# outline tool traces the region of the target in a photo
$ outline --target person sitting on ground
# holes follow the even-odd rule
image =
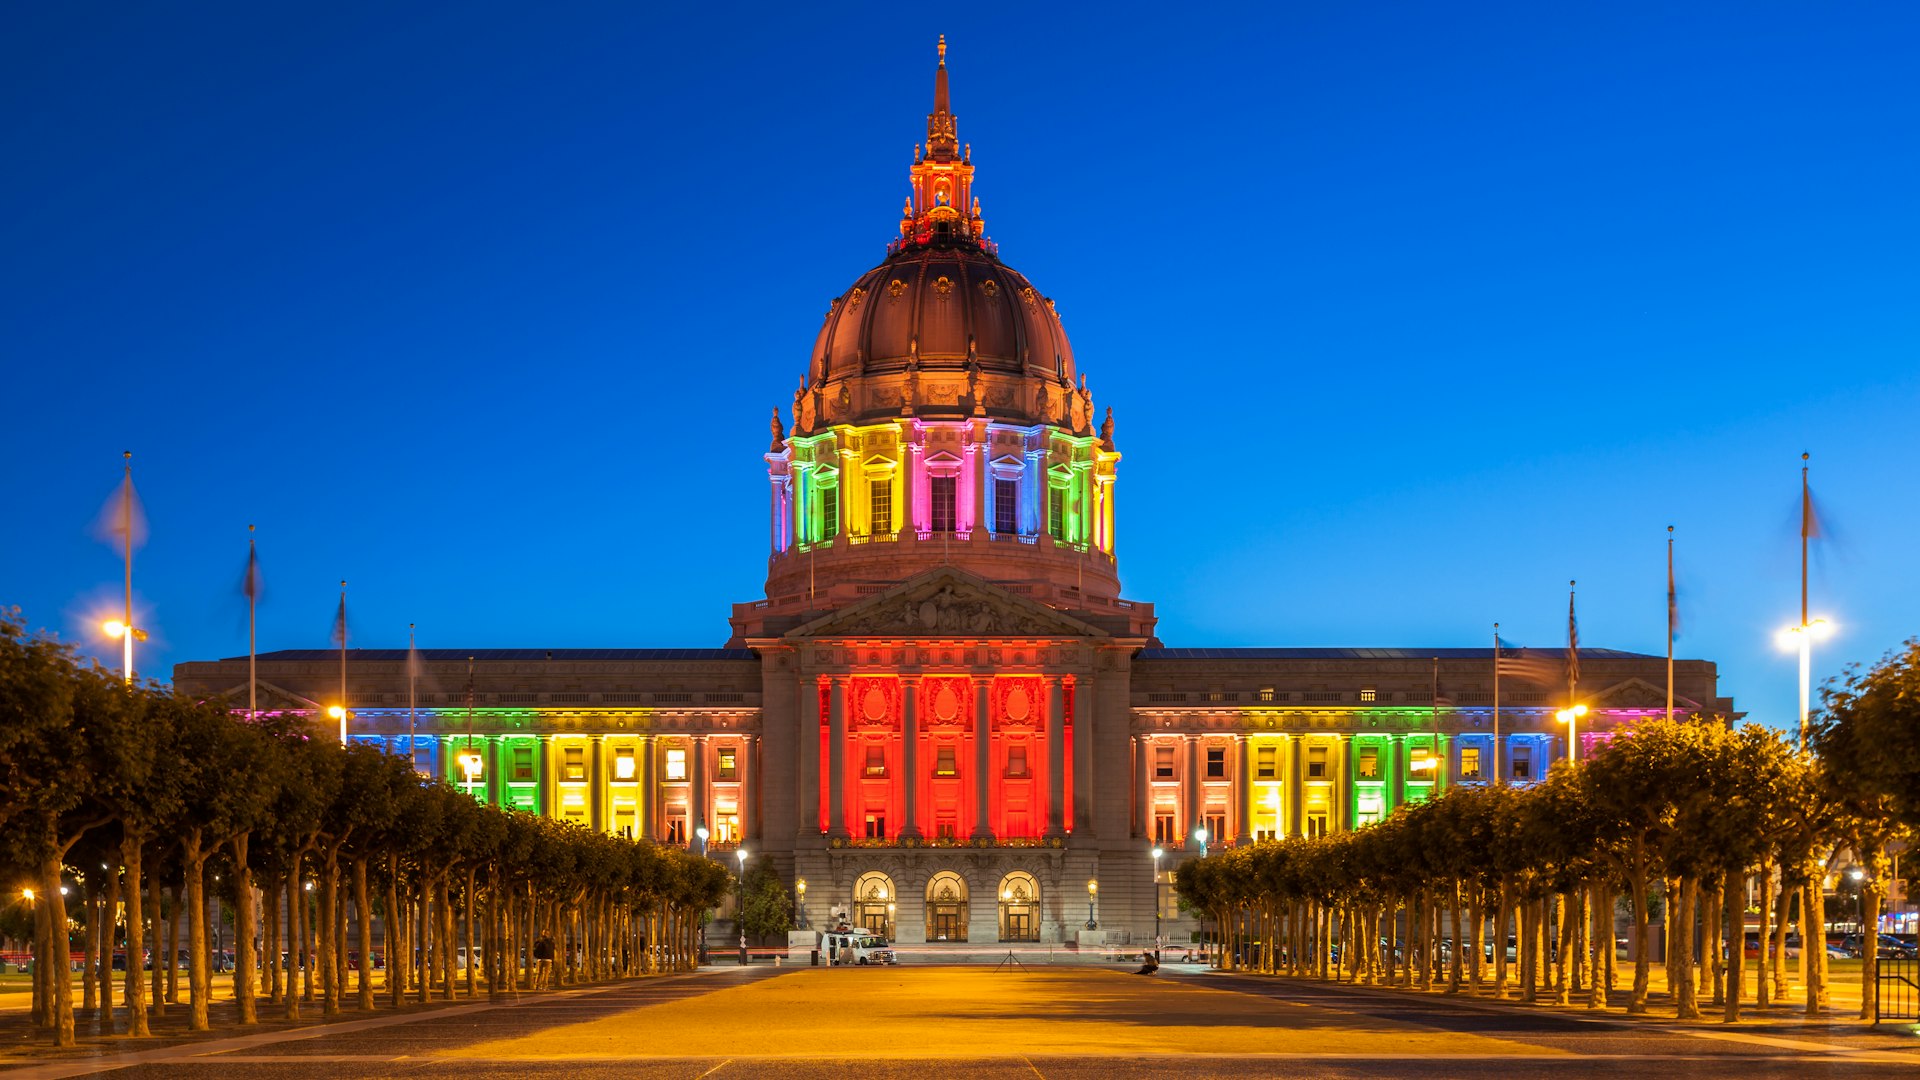
[[[1159,965],[1152,951],[1143,951],[1142,957],[1143,961],[1142,966],[1134,973],[1141,975],[1152,975],[1156,972]]]

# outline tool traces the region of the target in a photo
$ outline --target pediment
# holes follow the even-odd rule
[[[258,680],[256,699],[260,712],[289,711],[322,711],[322,706],[318,703],[264,680]],[[244,682],[212,696],[209,700],[218,699],[227,702],[230,707],[244,709],[248,702],[248,686]]]
[[[888,589],[787,632],[786,638],[809,638],[882,635],[890,637],[949,637],[960,635],[1071,637],[1107,637],[1107,632],[956,568],[943,567],[917,576]]]
[[[1595,697],[1595,703],[1603,707],[1624,708],[1664,708],[1666,704],[1666,692],[1664,688],[1635,677],[1614,684],[1599,692]],[[1700,704],[1675,693],[1674,704],[1676,709],[1690,712],[1700,709]]]

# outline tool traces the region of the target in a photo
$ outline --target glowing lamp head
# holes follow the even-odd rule
[[[1154,859],[1157,860],[1163,857],[1165,851],[1160,847],[1157,846],[1152,849],[1151,854]]]
[[[475,751],[466,751],[459,755],[458,762],[467,783],[473,783],[482,775],[484,767],[482,755]]]
[[[1577,705],[1556,712],[1556,718],[1560,723],[1567,724],[1584,717],[1588,711],[1585,705]]]
[[[102,630],[108,637],[116,640],[125,636],[128,630],[127,624],[118,619],[106,621],[102,626]]]
[[[709,839],[710,833],[707,827],[701,826],[695,830],[695,834],[698,839],[704,843]]]
[[[747,849],[741,848],[736,851],[736,858],[744,870],[744,865],[748,859],[749,855]]]
[[[1850,871],[1850,875],[1853,880],[1857,882],[1864,880],[1867,875],[1863,868],[1855,867]]]
[[[1195,840],[1203,845],[1207,842],[1208,834],[1206,828],[1197,828],[1193,835]]]
[[[342,719],[346,716],[346,711],[342,706],[334,705],[327,708],[327,715],[331,718],[337,720]]]
[[[32,902],[35,898],[36,894],[34,890],[30,888],[26,888],[22,890],[22,896],[25,901]]]
[[[1097,895],[1098,889],[1097,879],[1090,879],[1087,883],[1087,890],[1090,897]]]
[[[1834,632],[1834,624],[1823,618],[1811,619],[1805,626],[1798,624],[1790,625],[1782,629],[1777,636],[1778,643],[1783,650],[1792,651],[1799,649],[1805,643],[1826,638]]]
[[[796,892],[804,897],[807,887],[807,882],[802,878],[796,880],[795,886]]]

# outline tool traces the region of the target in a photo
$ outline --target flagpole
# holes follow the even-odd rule
[[[1576,580],[1569,580],[1569,612],[1567,665],[1568,693],[1569,763],[1578,763],[1577,723],[1577,688],[1579,663],[1577,652],[1577,631],[1574,611]]]
[[[1805,753],[1810,703],[1810,629],[1808,605],[1808,555],[1812,516],[1807,462],[1811,455],[1803,451],[1802,484],[1801,569],[1800,594],[1801,618],[1799,628],[1800,663],[1799,672],[1799,719],[1798,752]]]
[[[127,686],[132,686],[132,450],[123,450],[120,455],[127,460],[127,478],[121,482],[121,538],[127,542],[127,631],[121,635],[121,669],[127,678]],[[1805,601],[1801,601],[1801,610],[1808,606]],[[1801,616],[1803,623],[1808,620]]]
[[[346,580],[341,580],[341,591],[339,629],[340,655],[340,693],[341,711],[340,740],[343,747],[347,744],[347,629],[345,615]]]
[[[1673,720],[1674,702],[1674,641],[1677,599],[1675,591],[1674,566],[1674,527],[1670,524],[1667,528],[1667,558],[1668,592],[1666,687],[1666,719],[1670,724]]]
[[[1440,727],[1438,719],[1438,656],[1432,658],[1432,688],[1430,698],[1433,734],[1432,759],[1433,769],[1429,791],[1436,794],[1440,789],[1440,775],[1441,771],[1440,756]]]
[[[410,769],[415,767],[415,727],[416,705],[416,684],[418,664],[417,649],[415,643],[415,624],[409,623],[409,654],[408,659],[409,693],[408,757]]]
[[[256,526],[249,524],[248,597],[249,601],[249,719],[257,721],[257,596],[258,591],[256,553],[254,532]]]
[[[1495,786],[1503,786],[1505,778],[1505,757],[1502,749],[1500,733],[1500,692],[1499,671],[1500,650],[1499,625],[1497,621],[1493,625],[1493,735]]]

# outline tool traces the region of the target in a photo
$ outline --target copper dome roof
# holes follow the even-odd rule
[[[904,372],[914,359],[923,371],[963,370],[974,355],[983,371],[1030,375],[1064,383],[1075,378],[1071,348],[1052,301],[1040,293],[1027,278],[978,245],[962,242],[949,245],[907,246],[859,278],[847,292],[833,300],[815,345],[810,368],[812,382]]]

